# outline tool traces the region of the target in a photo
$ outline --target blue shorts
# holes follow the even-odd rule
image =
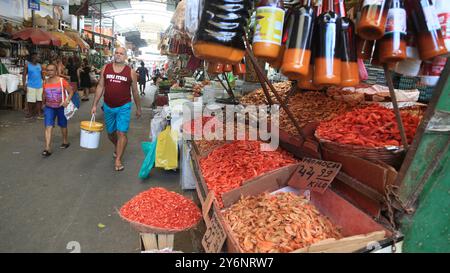
[[[44,121],[45,127],[53,127],[55,124],[55,119],[57,116],[58,120],[58,126],[62,128],[67,128],[67,120],[64,114],[64,107],[54,108],[53,108],[46,106],[44,109]]]
[[[117,131],[127,133],[129,128],[131,113],[132,103],[130,102],[119,107],[112,108],[105,104],[103,104],[104,115],[107,131],[109,134],[113,133]]]

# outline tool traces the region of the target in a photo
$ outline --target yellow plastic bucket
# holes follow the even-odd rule
[[[82,121],[80,125],[81,132],[80,133],[80,145],[82,148],[91,149],[96,149],[99,147],[100,141],[101,132],[104,128],[103,124],[95,121],[95,116],[93,115],[90,121]]]

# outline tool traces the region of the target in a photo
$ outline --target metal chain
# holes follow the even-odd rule
[[[401,200],[397,192],[399,188],[398,186],[394,185],[387,185],[385,191],[385,199],[388,211],[389,222],[394,233],[392,236],[393,243],[392,246],[392,252],[395,253],[397,249],[396,247],[397,239],[399,234],[397,224],[395,223],[394,212],[393,199],[392,201],[391,196],[395,198],[394,199],[399,205],[403,211],[407,214],[411,214],[414,210],[405,206]]]

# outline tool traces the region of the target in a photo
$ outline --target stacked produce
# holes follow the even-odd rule
[[[191,227],[198,223],[201,218],[201,213],[199,209],[192,201],[177,193],[168,191],[163,188],[158,187],[156,188],[152,188],[139,194],[123,205],[120,211],[121,217],[131,222],[136,222],[143,225],[165,229],[176,230],[183,230]]]
[[[394,112],[393,110],[377,105],[372,105],[367,107],[358,109],[339,116],[329,121],[320,124],[316,132],[316,136],[321,139],[332,141],[343,144],[349,144],[361,146],[372,147],[401,146],[401,138]],[[411,143],[415,135],[418,125],[420,121],[420,117],[412,114],[407,111],[402,111],[401,115],[408,142]]]
[[[192,120],[183,124],[183,132],[187,134],[202,136],[203,134],[203,129],[207,123],[212,125],[211,129],[214,133],[215,129],[215,122],[213,121],[214,117],[212,116],[203,116],[201,117],[196,119],[192,119]],[[210,122],[210,123],[207,122],[211,121]]]
[[[302,127],[311,122],[327,121],[339,115],[351,110],[354,106],[343,101],[336,101],[320,92],[306,92],[304,93],[298,93],[289,99],[289,108],[295,117],[300,127]],[[299,135],[295,127],[284,110],[280,108],[280,128],[292,135]]]
[[[195,143],[197,147],[200,154],[203,155],[226,143],[226,141],[224,140],[207,140],[201,139],[203,140],[196,140]]]
[[[240,99],[241,104],[251,105],[255,105],[268,104],[268,103],[262,88],[259,88],[254,91],[244,96]],[[282,82],[273,84],[274,88],[283,99],[286,97],[290,90],[292,86],[291,82],[289,81],[284,81],[286,82]],[[268,88],[272,101],[277,104],[279,103],[269,88]]]
[[[271,195],[267,193],[256,196],[244,197],[224,212],[224,217],[238,241],[241,248],[246,252],[262,252],[266,253],[281,252],[290,252],[297,249],[303,248],[320,241],[332,238],[338,239],[342,238],[340,232],[331,222],[328,218],[320,214],[314,206],[307,200],[303,197],[290,193],[283,192]]]
[[[217,199],[221,207],[223,207],[222,198],[222,194],[236,188],[240,187],[244,181],[251,179],[273,170],[295,163],[296,161],[291,155],[284,151],[279,149],[275,151],[261,151],[260,145],[263,143],[259,141],[242,141],[238,140],[224,145],[214,150],[207,156],[200,160],[200,168],[206,183],[209,189],[214,191]]]

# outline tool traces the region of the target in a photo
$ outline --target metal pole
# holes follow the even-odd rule
[[[246,36],[244,35],[244,39],[246,43],[246,50],[250,58],[250,59],[254,66],[256,72],[263,78],[264,82],[260,80],[261,86],[262,84],[263,88],[266,82],[267,84],[276,98],[280,104],[280,105],[285,111],[288,116],[293,123],[300,136],[302,137],[304,143],[305,139],[306,141],[306,137],[303,133],[297,121],[294,116],[282,99],[276,90],[265,75],[262,72],[257,62],[257,60],[253,53],[250,49],[250,45],[248,40]],[[271,96],[265,92],[264,92],[268,100]]]
[[[91,24],[92,32],[93,46],[94,48],[93,49],[95,50],[95,33],[94,35],[95,31],[95,22],[94,11],[92,14]]]
[[[35,10],[33,10],[35,9],[31,10],[32,22],[32,27],[35,27]]]
[[[388,64],[383,65],[386,78],[389,89],[390,94],[393,105],[394,111],[397,121],[400,133],[403,146],[406,151],[408,148],[408,144],[406,135],[404,127],[398,105],[394,87],[391,74],[388,68]]]
[[[112,38],[113,36],[112,42],[112,46],[111,50],[114,49],[115,45],[115,17],[113,17],[112,20]]]
[[[225,88],[228,94],[233,101],[235,100],[235,98],[234,94],[232,90],[232,88],[228,80],[227,76],[225,72],[222,73],[224,74],[222,74],[227,84],[228,88],[229,89]]]
[[[102,34],[102,3],[100,3],[100,12],[99,27],[99,33]],[[102,39],[102,37],[100,34],[100,38]]]

